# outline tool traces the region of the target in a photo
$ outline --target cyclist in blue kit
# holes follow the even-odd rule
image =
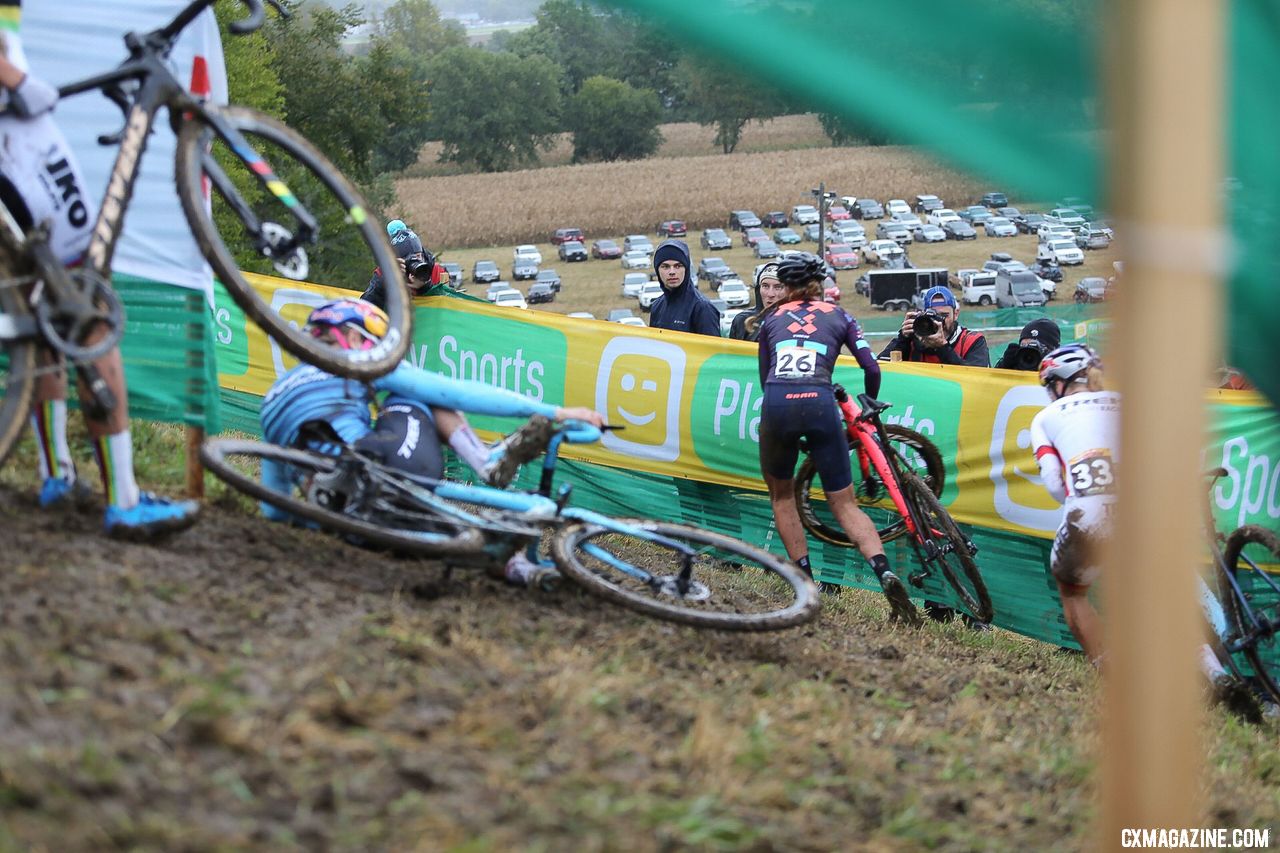
[[[760,430],[760,459],[778,530],[790,559],[811,576],[807,541],[794,496],[794,476],[801,438],[805,440],[822,482],[831,509],[843,530],[870,564],[891,606],[891,619],[915,625],[921,620],[901,580],[891,571],[876,529],[854,500],[847,434],[832,390],[832,371],[842,346],[851,351],[864,371],[865,393],[875,398],[882,380],[879,367],[855,320],[839,306],[823,301],[824,264],[812,253],[797,253],[778,263],[777,276],[788,291],[780,304],[770,309],[760,325],[759,342],[760,378],[764,392]]]
[[[560,407],[479,382],[450,379],[402,362],[394,371],[367,384],[335,376],[311,365],[300,364],[279,378],[265,396],[260,415],[264,438],[274,444],[332,454],[344,443],[388,467],[437,480],[443,475],[442,438],[488,484],[502,489],[511,481],[519,466],[543,452],[553,432],[551,421],[573,419],[603,427],[603,416],[588,408]],[[367,349],[381,339],[390,324],[383,310],[360,299],[342,299],[320,306],[310,313],[305,329],[314,337],[336,347]],[[442,422],[435,411],[531,418],[525,425],[492,447],[483,444],[461,418]],[[290,493],[295,482],[288,466],[277,462],[263,461],[262,482],[273,490]],[[537,568],[518,555],[505,567],[507,581],[528,584]],[[272,520],[291,521],[289,514],[263,503],[263,513]],[[380,391],[388,394],[379,407],[376,397]],[[462,431],[470,434],[466,441],[456,440]]]

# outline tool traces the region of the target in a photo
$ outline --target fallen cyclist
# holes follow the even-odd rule
[[[581,407],[559,407],[479,382],[451,379],[402,363],[394,371],[369,383],[337,377],[311,365],[300,364],[276,380],[264,399],[260,415],[264,438],[273,444],[335,454],[339,445],[348,445],[383,465],[421,477],[440,479],[445,469],[441,442],[447,443],[486,484],[501,489],[510,483],[521,465],[543,453],[554,431],[552,420],[580,420],[601,428],[605,420],[600,413]],[[310,313],[305,330],[318,340],[342,349],[369,349],[381,339],[389,325],[384,311],[362,299],[342,299],[320,306]],[[491,447],[483,443],[458,413],[463,411],[486,415],[531,418],[525,425]],[[530,563],[520,551],[507,562],[504,575],[510,583],[525,585],[539,581],[538,574],[547,570]],[[261,480],[268,487],[286,494],[292,491],[293,479],[287,465],[264,460]],[[263,503],[264,516],[276,521],[293,521],[289,514]],[[379,392],[387,393],[379,405]]]

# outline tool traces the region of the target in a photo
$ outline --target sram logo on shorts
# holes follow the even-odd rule
[[[601,442],[607,449],[623,454],[666,462],[676,461],[681,451],[679,420],[687,356],[682,348],[674,344],[645,338],[616,337],[604,347],[597,374],[596,409],[604,414],[608,422],[626,426],[623,432],[605,432]]]
[[[1041,480],[1031,444],[1030,425],[1035,415],[1045,406],[1045,391],[1039,385],[1019,385],[1008,390],[998,404],[992,427],[990,450],[990,477],[995,486],[994,507],[998,515],[1007,521],[1025,527],[1049,532],[1057,529],[1063,510],[1048,494]]]

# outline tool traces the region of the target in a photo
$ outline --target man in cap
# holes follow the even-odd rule
[[[1052,319],[1044,317],[1032,321],[1024,326],[1017,342],[1011,342],[994,367],[1015,370],[1038,371],[1040,363],[1043,357],[1060,346],[1061,340],[1060,330]]]
[[[889,360],[891,352],[900,351],[904,361],[990,367],[988,346],[984,336],[961,326],[958,321],[959,307],[949,288],[938,286],[928,289],[923,296],[924,311],[908,311],[900,331],[877,357],[882,360]]]

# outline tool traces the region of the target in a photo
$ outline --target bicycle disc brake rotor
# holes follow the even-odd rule
[[[312,476],[305,490],[306,498],[309,502],[332,512],[341,512],[350,504],[358,503],[355,493],[361,491],[350,472],[341,466],[337,466],[331,471],[317,473]]]
[[[37,323],[47,345],[73,362],[91,362],[104,355],[116,346],[123,334],[124,316],[123,304],[119,296],[105,279],[92,270],[82,268],[68,271],[70,279],[79,292],[88,296],[93,308],[87,311],[54,304],[47,298],[38,300],[33,308]],[[106,334],[93,344],[82,344],[81,340],[95,327],[106,327]]]
[[[687,601],[699,602],[708,600],[711,596],[711,590],[705,585],[695,580],[690,580],[687,591],[681,595],[678,586],[678,577],[673,575],[656,578],[655,588],[660,595]]]
[[[268,256],[272,258],[273,267],[283,276],[292,280],[304,280],[309,270],[309,264],[306,252],[301,246],[294,246],[287,252],[277,256],[276,247],[288,245],[294,239],[294,235],[282,225],[274,222],[264,222],[260,228],[267,244]]]

